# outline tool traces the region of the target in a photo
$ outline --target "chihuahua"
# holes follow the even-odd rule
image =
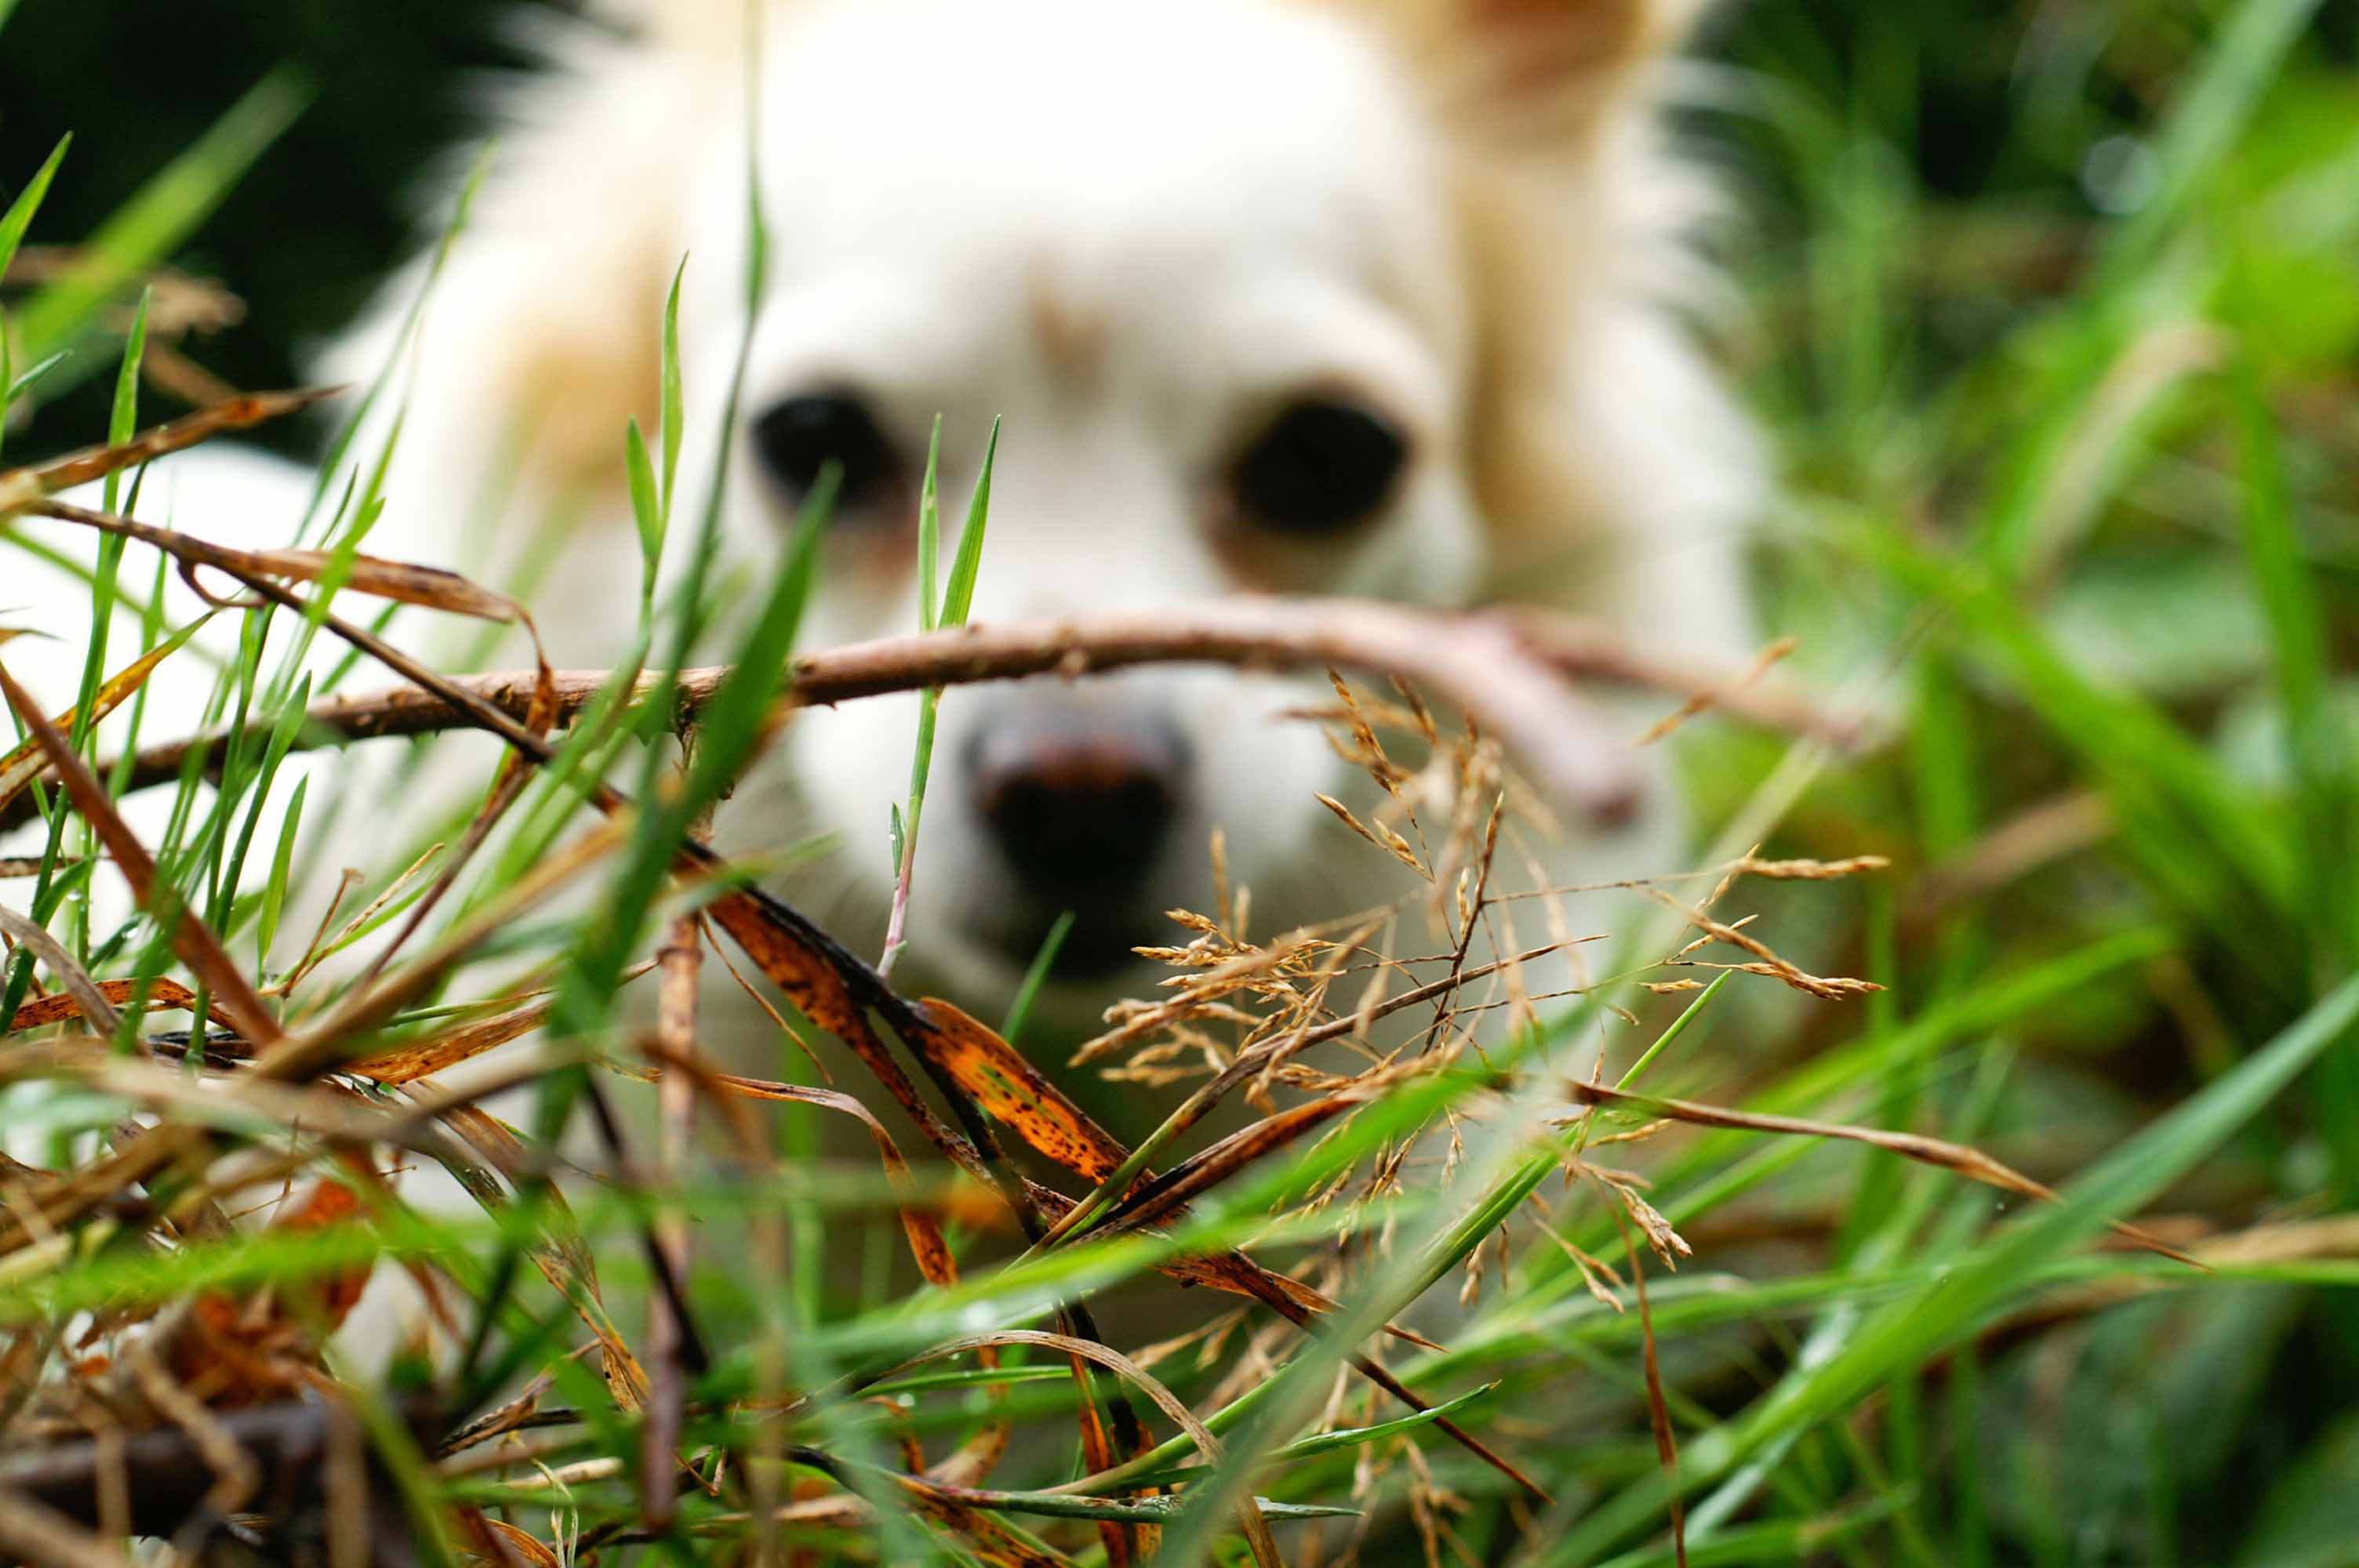
[[[1693,18],[1683,0],[650,0],[624,16],[565,24],[427,301],[376,553],[502,568],[536,549],[548,577],[531,596],[560,663],[609,665],[625,651],[638,594],[621,430],[657,419],[657,320],[681,260],[690,470],[718,478],[728,557],[766,571],[823,472],[836,486],[805,641],[829,645],[918,629],[918,494],[938,419],[944,495],[962,494],[998,430],[975,622],[1176,607],[1240,592],[1355,595],[1450,609],[1512,600],[1572,610],[1683,650],[1736,652],[1750,640],[1737,557],[1764,470],[1754,435],[1691,341],[1684,312],[1710,292],[1695,243],[1711,187],[1672,151],[1661,117],[1666,72]],[[1172,666],[1092,679],[956,689],[943,702],[907,921],[910,967],[975,1008],[1006,1001],[1061,913],[1077,916],[1040,1002],[1043,1022],[1073,1036],[1145,972],[1132,949],[1169,938],[1166,909],[1205,905],[1212,831],[1262,920],[1285,927],[1380,900],[1387,862],[1351,846],[1319,795],[1353,796],[1354,767],[1304,722],[1300,680]],[[770,849],[825,829],[842,846],[788,884],[818,920],[873,950],[887,918],[887,810],[908,783],[915,697],[804,712],[719,819],[725,848]],[[1549,874],[1575,882],[1675,870],[1680,817],[1652,761],[1645,800],[1610,823],[1573,823]],[[386,361],[413,287],[337,356],[363,374]],[[766,218],[765,270],[751,291],[741,274],[754,210]],[[486,532],[468,498],[496,492],[503,523]],[[535,517],[568,520],[560,547]],[[723,400],[743,362],[734,424]]]

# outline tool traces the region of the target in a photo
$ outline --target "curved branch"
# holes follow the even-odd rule
[[[1254,670],[1334,667],[1408,680],[1458,707],[1506,742],[1551,795],[1593,817],[1610,820],[1635,804],[1636,783],[1626,743],[1571,688],[1573,682],[1596,682],[1712,706],[1752,724],[1809,735],[1846,749],[1864,740],[1864,723],[1824,711],[1782,684],[1748,681],[1744,671],[1644,654],[1596,623],[1522,610],[1449,615],[1364,600],[1240,598],[1152,613],[1130,612],[946,630],[803,654],[793,662],[787,702],[817,707],[921,687],[1056,675],[1071,678],[1158,663],[1211,663]],[[322,700],[293,743],[302,750],[369,738],[422,735],[479,725],[460,704],[412,686]],[[221,730],[143,750],[132,761],[130,789],[173,782],[193,748],[223,746],[228,735]],[[529,712],[537,677],[532,670],[452,677],[450,683],[520,720]],[[563,724],[587,707],[610,677],[603,670],[569,670],[555,674],[556,720]],[[675,724],[690,723],[728,672],[724,665],[682,671]],[[31,808],[22,795],[0,815],[0,829],[16,825]],[[642,676],[643,696],[657,683]]]

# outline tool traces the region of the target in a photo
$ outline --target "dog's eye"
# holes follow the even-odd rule
[[[1370,516],[1386,500],[1404,465],[1408,452],[1403,438],[1387,420],[1357,404],[1326,399],[1305,399],[1288,406],[1239,459],[1232,475],[1234,499],[1244,515],[1256,524],[1278,532],[1313,536],[1336,533]]]
[[[775,481],[796,498],[809,492],[831,462],[839,468],[838,507],[846,511],[887,498],[903,476],[898,455],[862,401],[845,393],[822,393],[788,397],[762,414],[752,427],[756,450]]]

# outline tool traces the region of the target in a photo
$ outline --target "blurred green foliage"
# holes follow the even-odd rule
[[[1781,458],[1783,497],[1758,555],[1766,621],[1804,635],[1803,667],[1895,717],[1897,742],[1875,759],[1820,768],[1777,827],[1771,854],[1892,855],[1889,878],[1755,900],[1785,951],[1893,986],[1872,1008],[1813,1011],[1801,1032],[1726,1030],[1658,1068],[1664,1092],[1950,1134],[2059,1182],[2169,1136],[2164,1113],[2200,1102],[2324,1015],[2359,959],[2359,5],[2352,0],[2056,0],[2020,5],[1755,2],[1717,19],[1690,81],[1688,128],[1735,191],[1724,250],[1744,308],[1718,329]],[[1989,1196],[1875,1155],[1720,1135],[1649,1162],[1665,1213],[1741,1234],[1807,1238],[1807,1254],[1712,1252],[1723,1275],[1669,1282],[1658,1296],[1701,1541],[1730,1562],[2348,1564],[2359,1486],[2359,1297],[2348,1245],[2202,1277],[1992,1220]],[[140,8],[21,0],[0,49],[0,195],[12,195],[68,128],[78,136],[33,238],[86,236],[275,65],[299,67],[311,101],[179,255],[254,302],[249,320],[191,352],[242,385],[292,380],[301,341],[338,324],[418,234],[402,196],[445,143],[476,130],[465,73],[516,66],[489,4]],[[1587,1301],[1570,1266],[1536,1249],[1464,1353],[1470,1375],[1515,1379],[1598,1438],[1552,1459],[1570,1517],[1562,1561],[1660,1562],[1661,1479],[1614,1368],[1563,1359],[1633,1330]],[[2343,1215],[2359,1199],[2359,1046],[2343,1038],[2257,1117],[2213,1112],[2200,1152],[2185,1139],[2156,1211],[2245,1229]],[[1716,730],[1696,771],[1705,817],[1721,821],[1792,762],[1778,742]],[[104,376],[44,412],[29,444],[65,444],[104,426]],[[1973,1284],[1973,1313],[1928,1327],[1953,1281]],[[2041,823],[2071,829],[2018,864],[1999,864]],[[1477,1548],[1510,1533],[1495,1508],[1462,1523]]]
[[[220,280],[249,304],[243,323],[191,345],[191,356],[233,384],[252,389],[299,383],[305,348],[348,322],[387,271],[440,228],[448,194],[426,177],[454,168],[451,148],[486,129],[485,104],[499,80],[527,64],[517,22],[547,8],[527,0],[409,0],[388,5],[323,0],[197,5],[81,0],[16,0],[0,48],[0,193],[16,191],[62,135],[74,133],[77,146],[44,204],[33,243],[75,241],[92,233],[153,174],[204,135],[239,98],[276,68],[307,98],[300,114],[174,258],[186,272]],[[86,378],[75,393],[54,403],[23,451],[63,446],[105,422],[105,378]]]

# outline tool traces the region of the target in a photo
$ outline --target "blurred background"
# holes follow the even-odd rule
[[[1780,451],[1785,497],[1757,555],[1767,623],[1801,632],[1810,678],[1894,713],[1897,742],[1861,762],[1801,762],[1767,737],[1702,735],[1693,772],[1707,820],[1781,779],[1795,792],[1770,853],[1892,856],[1893,874],[1776,902],[1781,948],[1893,986],[1865,1014],[1812,1009],[1794,1029],[1716,1043],[1711,1072],[1677,1087],[1716,1100],[1776,1090],[1840,1045],[1867,1096],[1837,1107],[1846,1118],[1947,1132],[2060,1184],[2262,1049],[2359,963],[2359,0],[1753,1],[1714,17],[1685,83],[1683,129],[1725,173],[1736,218],[1718,241],[1742,304],[1712,330]],[[2359,1045],[2346,1041],[2154,1205],[2152,1227],[2186,1244],[2236,1237],[2249,1265],[2199,1290],[2169,1290],[2142,1264],[2058,1262],[1957,1353],[1893,1369],[1874,1396],[1780,1453],[1785,1478],[1759,1506],[1772,1521],[1873,1519],[1811,1562],[2341,1564],[2359,1558]],[[68,131],[76,137],[30,240],[63,243],[95,232],[192,148],[235,178],[220,206],[166,248],[200,289],[176,348],[188,390],[294,384],[308,345],[339,327],[442,217],[419,200],[451,148],[484,131],[489,91],[530,62],[520,38],[542,6],[474,0],[191,6],[0,0],[0,199],[15,194]],[[1805,1277],[1858,1281],[1898,1256],[1937,1268],[1992,1216],[1988,1195],[1840,1149],[1810,1154],[1717,1200],[1690,1238]],[[1790,1322],[1690,1334],[1670,1349],[1684,1424],[1737,1417],[1843,1297],[1832,1284]],[[112,341],[69,347],[13,456],[79,443],[104,426]]]
[[[1797,378],[1780,393],[1822,404],[1862,396],[1886,370],[1903,377],[1871,390],[1901,397],[1940,384],[2043,301],[2069,289],[2095,224],[2133,211],[2156,193],[2155,122],[2234,6],[2153,0],[2068,0],[1993,5],[1945,0],[1895,8],[1854,0],[1752,1],[1714,7],[1699,54],[1719,70],[1694,84],[1696,136],[1730,172],[1743,222],[1732,239],[1733,261],[1753,294],[1760,373]],[[580,9],[573,0],[408,0],[397,7],[296,0],[266,5],[114,6],[68,0],[16,0],[0,60],[0,189],[17,190],[64,134],[78,137],[31,238],[87,235],[259,86],[277,130],[220,204],[179,247],[180,267],[266,305],[190,351],[202,365],[241,388],[294,384],[304,346],[346,323],[395,264],[438,231],[448,181],[432,178],[490,130],[500,81],[529,67],[534,23]],[[2260,137],[2284,157],[2326,144],[2359,47],[2359,0],[2316,4],[2292,78],[2273,84]],[[2302,276],[2303,329],[2279,332],[2321,362],[2348,348],[2359,314],[2349,276]],[[1835,230],[1870,254],[1854,260],[1873,295],[1800,293],[1812,243],[1833,240]],[[1864,322],[1827,319],[1855,309],[1893,313],[1871,327],[1908,348],[1903,362],[1881,366],[1857,359]],[[103,394],[88,390],[45,423],[56,440],[103,412]],[[1847,342],[1838,363],[1807,351]]]

